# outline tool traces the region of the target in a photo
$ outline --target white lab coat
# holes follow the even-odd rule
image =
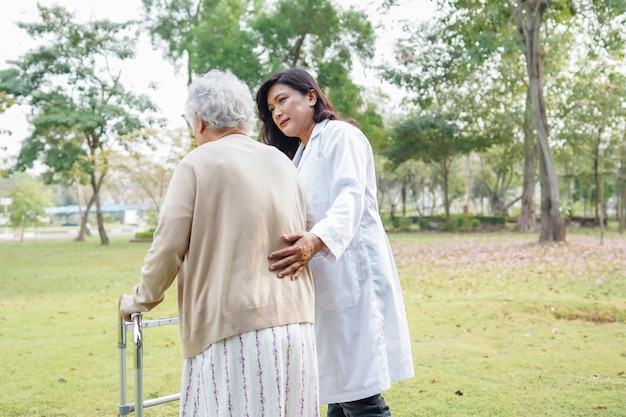
[[[367,139],[359,129],[346,122],[325,120],[316,125],[305,149],[301,144],[293,160],[312,208],[316,222],[311,231],[326,244],[327,249],[317,254],[310,263],[315,284],[316,300],[316,332],[320,381],[320,401],[325,404],[358,400],[380,393],[390,388],[392,382],[412,377],[414,373],[410,340],[401,287],[392,252],[378,212],[373,152]]]

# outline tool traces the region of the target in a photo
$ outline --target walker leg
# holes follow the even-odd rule
[[[117,314],[118,318],[118,342],[117,346],[119,351],[119,364],[120,392],[119,390],[120,401],[118,409],[118,416],[124,416],[128,415],[130,411],[127,403],[126,384],[126,328],[124,321],[119,312],[119,308],[121,303],[121,299],[125,296],[122,295],[119,301]]]
[[[143,356],[142,333],[142,316],[139,312],[132,315],[133,325],[133,335],[136,352],[135,357],[135,417],[143,417],[143,377],[142,373],[143,369]]]

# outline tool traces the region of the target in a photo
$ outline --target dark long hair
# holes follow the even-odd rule
[[[264,143],[275,146],[292,160],[299,145],[298,138],[286,136],[277,126],[274,121],[268,107],[268,94],[269,90],[274,84],[278,83],[286,85],[304,94],[314,89],[317,96],[317,101],[314,107],[313,119],[317,123],[325,119],[335,120],[340,118],[339,114],[335,112],[334,108],[322,91],[315,79],[305,70],[293,67],[273,74],[262,84],[257,92],[256,99],[258,112],[261,123],[261,133]]]

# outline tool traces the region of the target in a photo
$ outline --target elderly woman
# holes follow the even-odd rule
[[[185,114],[199,146],[184,157],[175,170],[159,215],[159,224],[141,270],[141,279],[131,296],[123,297],[120,314],[128,321],[132,313],[149,311],[164,299],[164,294],[178,275],[178,303],[184,360],[182,374],[180,416],[318,416],[318,387],[314,329],[314,293],[311,276],[307,268],[299,280],[281,280],[269,271],[268,253],[287,246],[281,239],[281,232],[308,229],[310,220],[306,200],[293,164],[284,154],[247,136],[255,117],[253,101],[248,87],[229,72],[213,70],[190,83]]]

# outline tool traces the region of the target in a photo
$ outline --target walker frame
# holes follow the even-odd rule
[[[149,407],[169,402],[180,400],[180,393],[168,395],[147,400],[143,400],[143,329],[146,328],[177,324],[179,323],[179,317],[172,317],[149,320],[142,320],[142,313],[136,313],[131,316],[132,322],[126,322],[119,313],[119,304],[118,307],[118,341],[117,345],[119,352],[119,372],[120,384],[119,389],[120,403],[118,409],[118,417],[126,416],[134,411],[136,417],[143,417],[143,409]],[[134,370],[134,402],[128,402],[127,393],[127,363],[126,359],[127,349],[127,332],[132,330],[133,334],[132,341],[135,347]],[[124,295],[121,295],[119,302],[120,306]]]

